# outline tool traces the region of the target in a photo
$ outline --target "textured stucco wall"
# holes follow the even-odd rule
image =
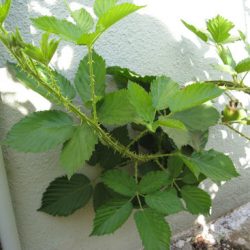
[[[205,19],[221,14],[235,22],[236,26],[244,31],[248,31],[250,0],[177,0],[173,1],[159,0],[135,0],[136,4],[147,4],[146,8],[122,21],[106,32],[97,44],[96,49],[106,60],[108,65],[118,65],[130,68],[142,74],[165,74],[182,83],[195,79],[220,78],[218,74],[211,69],[210,64],[216,62],[213,50],[199,41],[189,32],[184,28],[180,21],[181,18],[197,25],[202,25]],[[5,148],[4,153],[11,192],[17,220],[23,250],[116,250],[136,250],[142,247],[132,219],[127,222],[114,236],[88,238],[91,229],[93,213],[91,206],[86,207],[68,218],[55,218],[35,211],[40,205],[41,196],[50,181],[56,177],[64,174],[58,163],[58,149],[45,154],[24,154]],[[203,185],[214,195],[213,219],[250,200],[250,171],[249,167],[250,153],[250,145],[247,141],[232,133],[224,128],[217,127],[212,129],[208,147],[214,147],[219,150],[230,154],[242,176],[220,187],[207,183]],[[48,109],[52,106],[45,100],[36,94],[11,80],[4,67],[4,63],[8,57],[1,46],[0,48],[0,81],[0,92],[2,100],[0,107],[0,139],[2,139],[13,124],[19,120],[22,116],[33,111]],[[13,0],[13,4],[7,24],[8,28],[20,27],[23,34],[27,40],[38,40],[37,32],[30,26],[28,17],[43,14],[55,14],[59,17],[64,17],[65,9],[61,0]],[[82,56],[87,51],[83,48],[74,47],[70,44],[63,43],[54,59],[54,65],[71,79]],[[175,232],[188,228],[196,218],[186,214],[170,217]],[[73,7],[77,7],[82,3],[89,8],[93,1],[87,0],[69,0]],[[250,105],[250,99],[244,95],[235,93],[248,108]],[[82,171],[92,178],[96,175],[92,168],[85,167]],[[242,58],[244,52],[236,48],[234,52],[236,58]],[[223,98],[219,98],[218,104],[223,104]],[[250,130],[246,128],[240,128],[249,134]]]

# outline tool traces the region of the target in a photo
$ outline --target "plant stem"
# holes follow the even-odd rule
[[[146,129],[143,131],[137,136],[127,145],[127,149],[128,149],[135,143],[143,137],[143,136],[149,132],[148,129]]]
[[[246,139],[250,141],[250,137],[247,136],[236,129],[232,126],[228,124],[224,124],[223,122],[223,126],[224,125],[236,133],[240,135]]]
[[[138,178],[138,163],[136,160],[134,165],[135,179],[137,185],[139,183]],[[136,195],[140,209],[143,210],[143,209],[140,198],[139,193],[140,192],[136,192]]]
[[[181,189],[180,188],[175,181],[173,183],[176,188],[180,193],[181,191]]]
[[[242,91],[248,94],[250,94],[250,87],[248,87],[244,85],[243,86],[239,84],[235,84],[237,83],[231,81],[217,80],[213,80],[211,81],[204,81],[204,83],[208,83],[215,84],[219,86],[225,86],[227,90],[231,90]]]
[[[94,64],[93,57],[93,50],[92,46],[88,46],[88,55],[89,73],[90,80],[91,94],[92,104],[93,118],[96,123],[98,121],[97,116],[96,106],[97,100],[95,92],[95,79],[93,67],[93,62]]]

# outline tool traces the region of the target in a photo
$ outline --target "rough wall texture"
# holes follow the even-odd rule
[[[199,25],[203,24],[205,19],[221,14],[235,22],[236,26],[244,31],[248,31],[250,0],[212,0],[208,1],[192,0],[177,0],[173,1],[159,0],[136,0],[136,4],[146,4],[147,8],[132,15],[112,28],[104,34],[96,46],[96,50],[106,59],[108,65],[118,65],[130,68],[142,74],[165,74],[182,83],[187,82],[196,78],[201,79],[220,78],[218,74],[211,69],[210,64],[218,61],[214,56],[214,51],[199,41],[182,26],[180,19]],[[58,157],[57,150],[42,154],[23,154],[15,152],[10,149],[4,149],[4,153],[13,202],[15,208],[19,233],[24,250],[84,250],[88,249],[93,250],[136,250],[141,248],[139,237],[131,220],[113,236],[88,238],[91,228],[93,213],[91,206],[82,209],[69,218],[54,218],[35,211],[40,205],[41,195],[50,181],[63,174],[58,163]],[[250,200],[250,171],[249,167],[250,153],[250,145],[247,141],[232,133],[224,128],[217,127],[212,129],[208,147],[214,147],[218,150],[229,153],[242,176],[220,187],[207,183],[203,185],[214,195],[213,219]],[[2,101],[0,108],[0,139],[4,137],[9,128],[24,115],[33,111],[47,109],[51,107],[49,103],[31,91],[12,81],[5,69],[4,64],[8,56],[0,46],[0,65],[4,68],[0,69],[0,90]],[[28,17],[43,14],[55,14],[59,17],[64,17],[66,13],[61,0],[13,0],[13,4],[7,24],[8,29],[19,26],[26,39],[37,41],[39,37],[37,32],[30,25]],[[72,79],[79,61],[86,50],[82,48],[63,43],[54,59],[54,65]],[[175,232],[188,228],[193,222],[195,218],[186,214],[181,214],[170,218]],[[87,0],[68,0],[74,8],[82,4],[89,8],[93,1]],[[245,106],[250,107],[249,99],[245,95],[236,93]],[[91,168],[87,167],[82,171],[91,177],[96,176]],[[244,54],[240,49],[234,49],[235,57],[241,59]],[[218,107],[225,101],[221,97],[218,101]],[[245,128],[240,128],[249,134],[250,130]]]

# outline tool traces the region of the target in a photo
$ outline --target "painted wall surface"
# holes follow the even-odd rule
[[[182,83],[197,79],[202,80],[222,77],[211,68],[210,64],[218,61],[212,48],[205,45],[183,27],[180,19],[202,26],[205,20],[219,14],[223,15],[235,22],[236,26],[244,31],[249,32],[250,0],[177,0],[173,1],[159,0],[134,0],[138,4],[147,5],[146,8],[130,16],[113,27],[103,35],[96,45],[96,50],[105,58],[108,65],[118,65],[129,68],[142,74],[165,74]],[[112,236],[88,238],[92,225],[93,211],[90,205],[67,218],[55,218],[35,211],[39,207],[42,193],[50,182],[56,177],[64,174],[58,163],[58,149],[43,154],[26,154],[18,153],[8,148],[4,148],[4,155],[12,197],[17,219],[17,223],[23,250],[131,250],[141,250],[141,244],[132,219],[127,222],[123,227]],[[220,216],[246,202],[250,201],[250,163],[250,144],[244,139],[222,127],[211,128],[211,133],[208,146],[227,153],[232,157],[242,176],[218,188],[215,184],[206,183],[202,186],[212,193],[214,200],[213,214],[210,219]],[[36,94],[13,81],[4,67],[5,60],[9,59],[3,48],[0,48],[0,90],[2,101],[0,108],[0,139],[2,139],[13,124],[25,115],[31,112],[51,108],[51,104]],[[30,25],[29,16],[48,15],[52,14],[62,18],[66,15],[66,9],[61,0],[14,0],[10,15],[6,25],[10,30],[19,25],[25,38],[29,41],[37,41],[39,37],[35,29]],[[55,67],[72,79],[78,65],[79,61],[86,52],[84,48],[71,46],[72,44],[62,43],[57,54],[53,60]],[[189,228],[196,218],[184,213],[169,218],[175,232]],[[83,5],[89,9],[93,2],[89,0],[69,0],[73,9]],[[243,94],[235,93],[246,107],[250,108],[250,99]],[[246,56],[243,51],[233,46],[235,58],[240,59]],[[86,166],[82,171],[90,177],[94,179],[95,173],[92,168]],[[218,109],[224,103],[224,97],[218,99]],[[239,127],[240,130],[250,135],[250,129]]]

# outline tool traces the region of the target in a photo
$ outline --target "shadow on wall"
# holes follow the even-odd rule
[[[176,41],[165,25],[158,20],[150,16],[135,13],[106,32],[96,44],[96,51],[103,56],[109,66],[116,65],[127,67],[141,74],[166,74],[181,83],[196,80],[205,80],[211,78],[219,79],[221,75],[210,70],[210,64],[218,62],[213,58],[204,58],[209,49],[205,44],[201,43],[197,46],[183,36],[180,41]],[[46,242],[49,235],[53,232],[54,241],[59,242],[64,249],[73,249],[78,239],[80,243],[84,238],[94,246],[102,245],[102,239],[89,239],[90,225],[88,230],[75,232],[76,236],[62,240],[61,235],[56,233],[57,227],[53,223],[54,232],[37,224],[36,226],[28,224],[25,220],[36,219],[37,215],[42,221],[47,219],[47,223],[59,222],[60,227],[72,229],[75,225],[68,219],[53,219],[44,215],[37,214],[36,210],[39,205],[41,194],[49,182],[56,176],[64,174],[55,162],[55,152],[35,156],[27,153],[23,158],[15,156],[24,155],[5,148],[4,151],[8,169],[13,176],[11,178],[12,194],[20,225],[24,244],[33,244],[29,239],[29,232],[37,231],[38,242]],[[212,129],[209,146],[228,153],[242,170],[248,167],[249,143],[224,128],[216,128]],[[72,80],[79,62],[86,50],[71,44],[62,43],[54,60],[54,65]],[[19,103],[18,97],[12,107],[5,103],[1,105],[1,114],[3,118],[1,125],[1,137],[9,130],[11,126],[23,116],[17,109],[23,106],[29,113],[36,110],[32,102]],[[15,0],[13,4],[14,9],[11,13],[7,27],[20,26],[20,20],[25,23],[21,27],[27,41],[40,40],[36,34],[30,36],[30,23],[25,11],[27,4],[22,1]],[[32,1],[28,3],[30,15],[34,16],[49,11],[59,17],[65,17],[66,11],[60,0]],[[29,206],[21,202],[19,197],[15,196],[15,190],[20,189],[14,183],[22,183],[22,178],[27,179],[27,183],[22,184],[24,189],[28,192],[30,199],[35,198],[37,202],[29,201]],[[127,237],[133,239],[134,230],[123,231],[123,235],[117,231],[117,239]],[[76,229],[81,227],[82,217],[88,221],[83,211],[75,217]],[[219,189],[209,183],[203,185],[215,196]],[[238,206],[232,203],[229,196],[228,204],[222,209],[224,213]],[[35,169],[30,174],[24,169],[20,169],[20,163],[15,158],[24,161],[21,165],[30,169]],[[14,88],[12,93],[2,92],[3,100],[12,95],[17,95]],[[115,250],[115,244],[110,245],[103,249]],[[87,7],[92,6],[92,1],[84,1]],[[192,218],[188,217],[187,229],[191,224]],[[14,18],[14,11],[18,11],[18,20]],[[32,189],[26,190],[28,183],[32,184]],[[81,4],[82,0],[70,2]],[[180,230],[184,227],[177,226],[175,230]],[[47,172],[56,167],[52,174]],[[31,180],[36,179],[35,187]],[[19,169],[16,174],[14,171],[15,167]],[[19,207],[27,211],[18,211]],[[124,249],[131,249],[128,244]],[[39,168],[34,165],[39,162]],[[5,61],[8,57],[4,53]],[[31,212],[31,217],[26,214]],[[46,164],[52,164],[48,168]]]

